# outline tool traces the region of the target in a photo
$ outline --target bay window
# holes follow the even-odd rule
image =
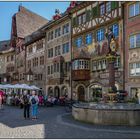
[[[87,69],[89,69],[89,61],[87,60],[82,59],[84,60],[82,60],[81,58],[80,60],[76,60],[74,61],[72,66],[73,70]]]

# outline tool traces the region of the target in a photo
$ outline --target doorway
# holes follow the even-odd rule
[[[54,90],[54,96],[58,98],[60,97],[60,90],[58,86],[56,86]]]
[[[78,89],[78,100],[81,101],[85,101],[85,90],[83,86],[79,86]]]

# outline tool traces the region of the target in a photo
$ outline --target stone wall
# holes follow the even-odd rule
[[[72,114],[74,118],[75,119],[81,121],[87,122],[95,124],[110,125],[140,125],[140,118],[139,120],[140,112],[140,108],[138,109],[107,109],[94,109],[90,107],[84,108],[86,107],[78,107],[75,105],[74,105],[72,110]]]

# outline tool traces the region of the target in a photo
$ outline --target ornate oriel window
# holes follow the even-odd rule
[[[87,58],[80,58],[73,60],[72,65],[72,78],[74,81],[79,80],[89,80],[90,78],[90,60]]]
[[[89,60],[79,59],[78,60],[74,60],[72,64],[73,71],[74,70],[87,69],[89,70]]]

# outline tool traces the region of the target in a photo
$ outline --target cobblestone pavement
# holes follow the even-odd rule
[[[39,119],[37,120],[24,120],[23,115],[23,110],[16,107],[12,107],[6,106],[4,110],[0,110],[0,138],[95,138],[93,139],[102,138],[108,138],[106,139],[113,138],[111,139],[120,138],[140,138],[140,126],[131,127],[127,126],[109,126],[93,125],[81,122],[76,121],[72,118],[71,114],[67,114],[65,111],[64,107],[40,107],[39,110]]]

